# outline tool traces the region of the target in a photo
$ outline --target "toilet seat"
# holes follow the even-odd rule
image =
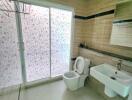
[[[71,71],[66,73],[62,76],[66,79],[70,79],[79,78],[81,76],[79,74],[74,71]]]
[[[74,71],[78,73],[78,74],[82,74],[84,70],[84,62],[85,64],[84,60],[85,61],[83,57],[78,57],[75,62],[74,67]]]
[[[90,60],[87,59],[82,57],[77,57],[77,58],[73,67],[74,69],[74,71],[67,72],[63,74],[63,78],[64,82],[69,90],[73,91],[78,89],[84,86],[85,80],[87,78],[88,74],[89,70],[88,72],[88,67],[90,63]]]

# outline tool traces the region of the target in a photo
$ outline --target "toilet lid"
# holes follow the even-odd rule
[[[82,57],[77,57],[77,58],[74,65],[74,69],[77,73],[82,74],[84,69],[84,58]]]

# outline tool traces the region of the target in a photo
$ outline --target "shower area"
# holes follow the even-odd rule
[[[5,0],[1,0],[0,3],[0,89],[6,88],[12,86],[35,81],[54,78],[60,76],[67,71],[69,71],[70,65],[71,42],[72,28],[72,21],[73,11],[65,8],[65,9],[58,8],[56,7],[52,7],[51,5],[43,6],[40,2],[40,4],[35,3],[23,2]]]

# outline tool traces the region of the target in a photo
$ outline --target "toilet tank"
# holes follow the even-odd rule
[[[90,59],[85,58],[85,61],[84,70],[83,74],[89,74],[89,70],[91,69],[89,69],[90,63]]]

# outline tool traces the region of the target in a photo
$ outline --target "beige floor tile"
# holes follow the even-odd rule
[[[34,87],[30,87],[32,88],[25,89],[21,91],[20,100],[104,100],[103,97],[102,97],[94,91],[89,87],[88,86],[86,87],[80,88],[79,90],[75,91],[69,91],[66,87],[63,81],[61,80],[62,81],[58,81],[46,84],[41,85]],[[0,95],[0,100],[17,100],[18,95],[18,91],[15,93],[8,94],[1,96]]]
[[[1,95],[0,96],[0,100],[18,100],[18,91],[14,91],[16,92],[13,91],[13,92],[5,94]]]
[[[102,97],[99,95],[89,87],[84,87],[76,91],[69,91],[66,87],[63,81],[58,81],[56,82],[51,83],[43,85],[42,85],[35,87],[30,88],[22,91],[21,94],[21,100],[104,100],[103,97]]]

